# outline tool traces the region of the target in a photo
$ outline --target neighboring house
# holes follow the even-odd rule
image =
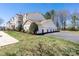
[[[47,20],[44,18],[42,14],[38,13],[31,13],[29,14],[25,14],[23,18],[24,22],[23,27],[25,31],[28,31],[30,26],[32,22],[34,22],[38,25],[38,29],[37,33],[41,33],[44,32],[45,33],[50,32],[57,31],[57,28],[54,24],[51,19]]]
[[[5,29],[8,29],[13,30],[14,29],[14,25],[13,16],[10,20],[10,21],[7,22]]]
[[[6,29],[10,29],[11,27],[10,21],[9,20],[6,24]]]
[[[25,31],[28,31],[30,26],[32,22],[38,23],[46,19],[39,13],[27,13],[29,14],[24,14],[23,19],[23,27]]]
[[[47,20],[48,19],[45,19],[43,15],[39,13],[28,13],[23,15],[19,14],[15,14],[17,15],[11,19],[7,24],[7,28],[11,28],[11,29],[15,27],[15,30],[17,28],[19,24],[22,24],[24,31],[27,32],[28,31],[30,26],[32,22],[34,22],[38,25],[38,29],[37,33],[46,33],[50,32],[57,31],[57,28],[51,19]]]
[[[10,21],[10,29],[12,30],[13,29],[14,31],[15,27],[14,18],[13,16]]]
[[[23,25],[23,28],[25,32],[29,31],[29,28],[32,22],[31,20],[27,20]]]
[[[57,31],[57,28],[54,24],[51,19],[47,20],[44,20],[40,22],[42,23],[38,24],[39,31],[38,29],[37,33],[47,33],[55,31]]]
[[[23,23],[27,20],[31,20],[35,22],[40,21],[46,20],[45,19],[41,13],[26,13],[28,14],[24,14],[23,17]]]
[[[13,29],[17,30],[15,29],[19,26],[17,25],[23,24],[23,16],[20,14],[16,14],[16,16],[11,18],[10,21],[8,21],[6,25],[6,29],[11,29],[12,30]]]
[[[19,14],[16,14],[16,16],[14,18],[15,29],[19,26],[17,25],[23,24],[23,15]]]

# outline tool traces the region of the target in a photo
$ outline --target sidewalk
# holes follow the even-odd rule
[[[18,41],[18,40],[10,36],[2,31],[0,31],[0,46],[2,46],[10,44],[17,43]]]

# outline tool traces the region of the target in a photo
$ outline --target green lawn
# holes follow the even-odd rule
[[[0,55],[10,55],[8,56],[15,55],[13,56],[18,55],[16,56],[20,55],[24,55],[22,56],[27,55],[31,55],[29,56],[34,55],[35,56],[36,55],[40,56],[38,55],[45,55],[43,56],[50,55],[50,56],[53,55],[51,56],[57,55],[55,56],[60,55],[79,55],[79,44],[78,44],[71,42],[56,38],[52,36],[46,36],[36,35],[32,35],[20,32],[10,31],[4,31],[15,38],[19,40],[19,42],[15,44],[7,45],[9,46],[0,47]]]
[[[79,31],[68,31],[75,34],[79,34]]]
[[[73,34],[77,34],[78,36],[79,32],[79,31],[67,31],[65,32],[69,32]]]

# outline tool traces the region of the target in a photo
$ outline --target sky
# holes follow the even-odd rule
[[[48,11],[53,10],[51,9],[58,10],[67,10],[71,12],[76,11],[78,11],[79,9],[79,4],[77,3],[71,3],[73,4],[69,3],[70,4],[66,3],[61,4],[63,3],[0,3],[0,19],[1,17],[4,21],[4,23],[5,23],[10,20],[10,18],[14,16],[18,13],[32,13],[36,12],[43,13],[43,14],[47,12]]]

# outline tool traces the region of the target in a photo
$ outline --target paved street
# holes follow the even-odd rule
[[[55,36],[59,38],[60,38],[71,41],[78,43],[79,43],[79,35],[77,34],[73,34],[70,32],[62,31],[64,32],[58,32],[54,33],[44,34],[47,36],[52,35],[50,36]]]
[[[10,44],[17,43],[19,41],[14,38],[10,36],[2,31],[0,31],[0,46],[2,46]]]

